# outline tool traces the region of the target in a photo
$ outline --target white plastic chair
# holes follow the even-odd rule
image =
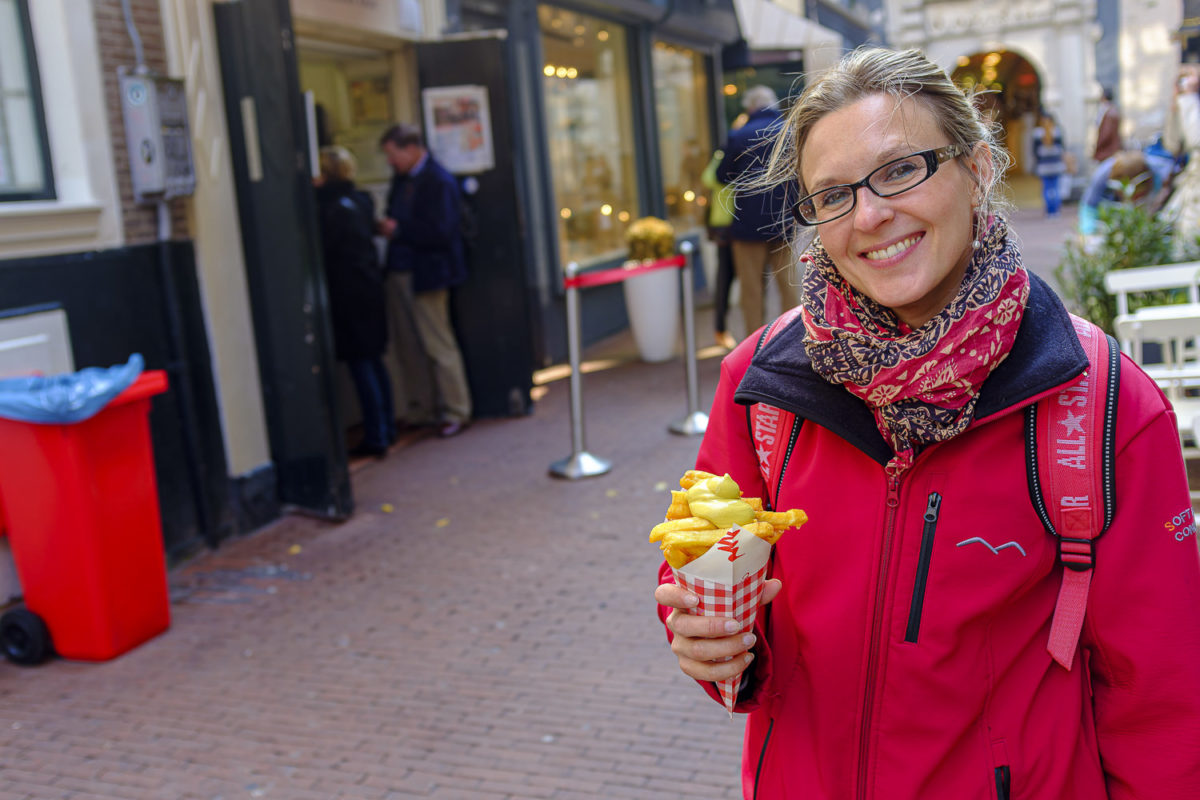
[[[1200,439],[1194,439],[1197,424],[1200,418],[1200,357],[1197,353],[1196,343],[1200,340],[1200,302],[1176,305],[1145,307],[1134,313],[1118,317],[1114,323],[1118,339],[1128,343],[1124,350],[1144,371],[1158,383],[1170,400],[1175,410],[1181,437],[1184,441],[1192,440],[1200,448]],[[1143,347],[1149,340],[1161,345],[1162,360],[1147,364]]]

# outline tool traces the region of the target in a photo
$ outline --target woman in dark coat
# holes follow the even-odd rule
[[[351,455],[384,457],[396,433],[395,420],[389,375],[382,360],[388,338],[382,266],[373,240],[374,222],[374,205],[370,195],[356,189],[352,180],[355,170],[354,157],[342,147],[325,147],[320,152],[321,177],[317,183],[317,198],[336,357],[346,363],[354,382],[362,410],[364,436],[360,445],[351,450]]]

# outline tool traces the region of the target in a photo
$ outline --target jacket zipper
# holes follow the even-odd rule
[[[996,792],[998,800],[1010,800],[1011,794],[1011,774],[1009,766],[999,766],[994,769]]]
[[[905,639],[906,642],[916,643],[923,611],[923,604],[936,530],[942,498],[937,492],[932,492],[928,495],[927,506],[924,515],[924,525],[911,605]]]
[[[768,730],[765,736],[756,769],[754,787],[753,800],[757,800],[759,793],[759,783],[762,772],[768,745],[773,731],[774,719],[772,718],[769,722]]]
[[[872,709],[875,691],[875,682],[882,630],[882,621],[891,548],[896,515],[899,504],[899,477],[891,476],[888,480],[887,510],[885,521],[881,555],[881,562],[875,592],[875,598],[869,646],[869,654],[864,685],[862,719],[860,733],[857,796],[860,800],[866,800],[868,795],[867,778]]]

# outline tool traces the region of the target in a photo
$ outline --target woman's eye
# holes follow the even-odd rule
[[[817,207],[824,209],[831,209],[845,204],[850,199],[850,192],[845,188],[840,187],[825,191],[815,198]]]
[[[899,183],[910,179],[914,177],[918,170],[918,165],[911,161],[904,161],[889,165],[883,170],[882,180],[886,183]]]

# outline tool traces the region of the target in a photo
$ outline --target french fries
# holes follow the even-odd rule
[[[732,530],[732,525],[718,525],[707,517],[692,513],[688,497],[708,511],[710,516],[731,514],[745,516],[750,512],[753,518],[739,524],[741,528],[758,536],[773,545],[787,529],[799,527],[808,520],[804,510],[792,509],[782,512],[764,511],[760,497],[741,497],[741,491],[728,475],[720,476],[697,470],[688,470],[680,479],[681,491],[672,491],[672,499],[663,522],[651,528],[649,542],[658,542],[666,560],[673,568],[678,569],[702,555]]]

